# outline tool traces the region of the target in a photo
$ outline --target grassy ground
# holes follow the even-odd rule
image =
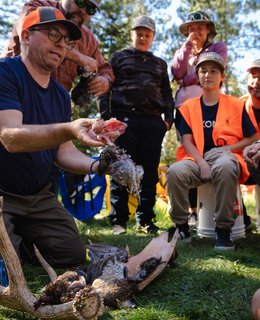
[[[185,244],[177,243],[178,254],[177,263],[167,267],[162,274],[140,293],[136,296],[135,301],[137,305],[136,309],[124,309],[111,311],[103,315],[100,319],[105,320],[113,319],[118,320],[221,320],[246,320],[252,319],[250,308],[251,299],[253,294],[260,285],[260,234],[253,231],[252,233],[248,233],[246,239],[236,241],[237,249],[233,252],[220,252],[213,249],[214,241],[198,238],[195,233],[191,244]],[[104,215],[98,215],[95,219],[89,220],[85,223],[79,223],[80,230],[85,243],[89,238],[93,241],[113,244],[119,246],[129,245],[131,254],[135,254],[142,250],[153,236],[135,233],[134,222],[130,222],[127,235],[112,236],[110,225]],[[24,270],[31,290],[35,293],[48,282],[48,277],[41,268],[26,266]],[[34,319],[18,312],[0,308],[0,319],[28,320]],[[171,223],[165,210],[157,209],[158,226],[169,227]],[[255,223],[255,214],[254,199],[252,195],[244,198],[249,212]]]

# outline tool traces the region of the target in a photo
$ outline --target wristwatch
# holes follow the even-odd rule
[[[107,81],[108,79],[109,85],[109,91],[111,91],[113,86],[113,82],[110,78],[106,77]]]

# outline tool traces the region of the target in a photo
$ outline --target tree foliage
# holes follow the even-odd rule
[[[25,0],[14,1],[10,0],[0,0],[0,36],[2,40],[7,39],[13,25],[17,19],[18,16],[21,8]]]

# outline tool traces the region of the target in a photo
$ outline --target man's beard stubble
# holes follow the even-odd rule
[[[66,19],[71,21],[76,24],[80,29],[83,24],[84,24],[84,20],[80,11],[75,11],[71,13],[69,12],[68,11],[65,15]]]
[[[260,100],[260,87],[258,86],[256,87],[248,86],[248,91],[255,99]],[[258,91],[253,91],[256,90]]]

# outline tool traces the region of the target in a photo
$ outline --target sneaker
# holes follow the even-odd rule
[[[230,237],[231,231],[229,230],[219,229],[221,228],[216,227],[217,238],[216,239],[215,249],[222,250],[230,251],[234,251],[235,250],[235,246],[233,242]]]
[[[151,222],[146,224],[142,224],[138,222],[137,225],[137,231],[139,231],[147,234],[149,233],[153,234],[157,234],[160,229],[151,221]]]
[[[188,220],[188,222],[189,226],[194,227],[196,226],[197,222],[197,214],[196,212],[192,212],[189,217]]]
[[[113,235],[118,235],[126,233],[126,228],[120,225],[114,225],[113,228],[113,232],[112,230]]]

